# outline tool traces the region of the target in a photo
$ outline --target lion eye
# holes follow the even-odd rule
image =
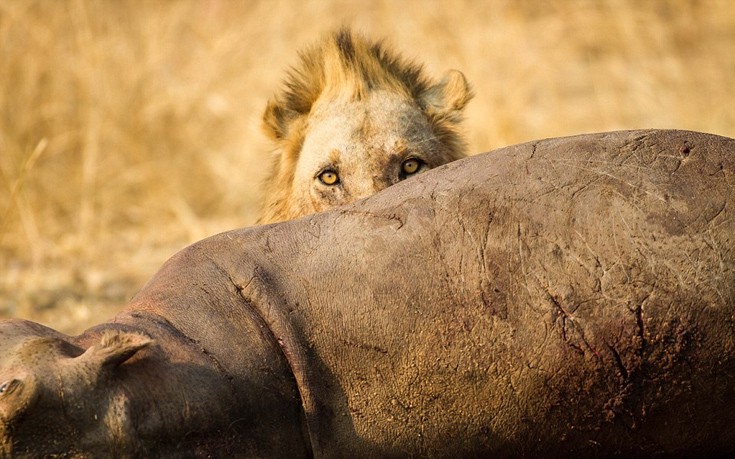
[[[420,169],[422,162],[418,159],[414,158],[410,158],[403,162],[401,166],[402,172],[406,175],[411,175],[416,173]]]
[[[330,186],[337,184],[339,181],[339,176],[335,171],[331,170],[325,170],[318,175],[318,179],[324,184]]]
[[[18,380],[14,379],[12,380],[3,382],[0,386],[0,396],[5,395],[11,392],[18,386],[20,382]]]

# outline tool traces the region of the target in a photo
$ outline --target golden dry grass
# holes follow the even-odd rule
[[[269,146],[259,131],[259,116],[287,66],[296,61],[296,49],[345,23],[374,37],[385,37],[406,56],[423,63],[436,77],[447,68],[462,69],[478,93],[468,109],[467,131],[474,153],[537,138],[616,129],[666,127],[700,130],[735,137],[735,4],[730,1],[641,1],[633,0],[567,1],[375,1],[354,0],[260,1],[86,1],[0,0],[0,317],[28,317],[74,333],[117,310],[170,255],[188,243],[217,232],[252,224],[257,210],[259,185],[267,170]]]

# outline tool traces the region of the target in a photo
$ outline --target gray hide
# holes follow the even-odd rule
[[[192,245],[172,258],[117,317],[73,338],[22,320],[0,323],[0,436],[4,453],[24,456],[55,454],[201,456],[516,456],[520,457],[722,455],[735,452],[735,273],[733,269],[735,140],[685,131],[633,131],[578,136],[532,142],[461,160],[405,181],[354,205],[285,223],[226,232]]]

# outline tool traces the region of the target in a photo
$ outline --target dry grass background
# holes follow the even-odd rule
[[[254,223],[259,186],[267,170],[269,147],[259,130],[259,115],[287,68],[296,61],[296,49],[345,23],[374,37],[384,37],[405,55],[422,63],[436,77],[449,67],[463,70],[478,94],[468,109],[467,131],[474,153],[533,139],[613,129],[668,127],[698,130],[735,137],[735,3],[731,1],[666,1],[610,0],[588,1],[478,1],[462,0],[408,1],[322,0],[92,1],[0,0],[0,317],[28,317],[73,333],[111,314],[129,299],[170,255],[187,244],[211,234]]]

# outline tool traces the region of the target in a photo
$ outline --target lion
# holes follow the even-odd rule
[[[462,112],[474,93],[461,71],[448,70],[439,82],[428,80],[421,66],[403,59],[380,42],[374,42],[343,27],[317,44],[301,52],[299,64],[290,70],[282,88],[267,104],[262,121],[264,131],[275,144],[274,161],[264,188],[264,202],[258,223],[263,224],[287,220],[322,211],[369,196],[400,181],[465,156],[466,143],[461,133]]]

